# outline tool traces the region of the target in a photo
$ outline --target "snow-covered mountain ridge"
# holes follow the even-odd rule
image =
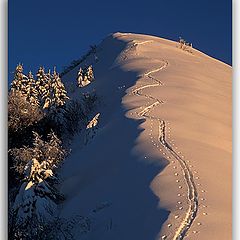
[[[127,33],[116,33],[107,37],[97,48],[95,54],[89,55],[81,66],[93,65],[95,81],[79,91],[84,92],[95,91],[100,101],[94,115],[98,118],[87,145],[80,133],[72,143],[72,153],[66,161],[61,173],[64,179],[61,189],[66,196],[66,200],[61,210],[61,216],[72,216],[76,214],[90,217],[93,223],[89,233],[78,235],[79,239],[184,239],[231,239],[231,71],[231,67],[194,49],[190,52],[180,49],[177,42],[151,36]],[[69,89],[76,83],[79,65],[62,77]],[[80,92],[74,90],[71,97],[77,97]]]

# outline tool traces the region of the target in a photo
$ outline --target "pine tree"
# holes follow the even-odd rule
[[[14,79],[11,84],[11,89],[14,90],[20,91],[21,87],[21,82],[23,78],[23,66],[20,64],[18,64],[15,70],[14,77]]]
[[[83,71],[81,67],[80,68],[78,72],[77,83],[78,87],[82,87],[83,77]]]
[[[39,96],[39,101],[40,105],[43,109],[46,108],[47,98],[48,100],[50,86],[49,79],[45,73],[43,67],[40,67],[36,75],[37,76],[36,83],[36,88],[38,92]]]
[[[85,69],[80,68],[78,74],[77,80],[78,84],[78,87],[83,87],[91,83],[94,79],[94,77],[92,65],[89,66],[84,68]]]
[[[21,96],[26,98],[26,102],[27,100],[31,105],[36,106],[34,105],[39,106],[38,96],[38,92],[36,88],[36,82],[31,72],[26,76],[23,72],[23,67],[20,63],[16,68],[14,76],[14,79],[11,85],[11,91],[14,92],[18,92],[22,95]]]
[[[36,158],[32,158],[27,164],[24,169],[25,178],[16,197],[13,207],[13,209],[16,213],[17,220],[22,223],[29,223],[34,218],[39,219],[39,221],[42,217],[47,218],[51,217],[48,211],[48,208],[53,208],[52,210],[56,209],[56,203],[52,200],[56,199],[55,189],[45,180],[53,176],[52,170],[48,168],[44,162],[40,163]]]
[[[27,93],[27,89],[29,82],[28,77],[23,74],[23,66],[22,64],[18,64],[15,71],[14,75],[14,79],[11,84],[11,90],[16,91],[22,92],[21,93],[21,94],[26,95]]]
[[[67,95],[67,90],[66,92],[65,87],[61,80],[61,79],[59,75],[56,71],[55,68],[51,79],[51,84],[52,94],[51,98],[52,102],[52,106],[54,106],[56,108],[63,106],[65,103],[69,98]]]
[[[63,106],[68,98],[67,93],[65,87],[60,78],[58,73],[57,73],[55,69],[52,75],[50,71],[46,74],[45,74],[43,69],[41,68],[40,68],[37,75],[37,83],[39,95],[40,95],[41,103],[42,108],[50,111],[55,110],[59,107]]]
[[[59,166],[63,159],[66,153],[64,149],[61,146],[61,141],[53,131],[47,135],[49,140],[47,148],[48,148],[48,154],[47,158],[48,163],[51,168],[55,168],[55,167]]]
[[[52,104],[52,91],[53,93],[52,84],[52,79],[51,72],[50,69],[46,75],[45,73],[45,77],[46,81],[44,91],[42,92],[43,96],[42,94],[43,104],[43,109],[50,109],[50,108]]]
[[[26,89],[27,90],[26,95],[27,101],[29,101],[32,105],[36,105],[39,106],[39,96],[36,86],[36,81],[33,77],[33,75],[31,71],[30,71],[28,75],[28,83]]]
[[[20,169],[24,177],[23,182],[17,195],[13,205],[13,209],[16,214],[17,220],[19,222],[28,224],[34,218],[38,220],[47,217],[52,217],[48,210],[50,209],[54,210],[58,201],[63,198],[53,186],[50,179],[55,180],[54,169],[58,167],[61,162],[64,158],[65,152],[61,146],[61,142],[56,135],[52,131],[48,136],[48,141],[43,141],[37,132],[33,132],[34,137],[33,148],[25,147],[18,149],[14,149],[12,153],[16,160],[16,163],[22,166],[15,169]]]
[[[87,69],[86,73],[87,79],[88,81],[92,82],[94,79],[94,77],[92,65],[90,65]]]

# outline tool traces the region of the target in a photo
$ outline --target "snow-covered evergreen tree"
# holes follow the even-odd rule
[[[90,65],[87,69],[86,73],[87,79],[88,81],[92,82],[94,79],[94,77],[92,65]]]
[[[94,77],[92,65],[91,65],[87,67],[86,66],[83,70],[82,68],[79,69],[77,79],[78,87],[83,87],[91,83],[94,79]]]
[[[47,74],[45,74],[46,83],[45,84],[44,91],[42,92],[42,96],[41,96],[43,103],[43,109],[49,109],[51,107],[52,101],[52,94],[53,90],[51,84],[52,86],[52,80],[51,71],[49,70]]]
[[[29,80],[27,76],[23,74],[23,66],[22,64],[18,64],[15,71],[14,75],[14,79],[11,84],[11,90],[16,91],[22,92],[21,93],[21,94],[26,95],[27,93],[27,89],[29,84]]]
[[[14,77],[14,79],[11,84],[11,89],[15,90],[20,91],[21,87],[21,82],[23,78],[23,66],[20,64],[18,64],[15,70]]]
[[[33,75],[31,71],[30,71],[28,75],[28,83],[26,89],[26,97],[27,101],[29,101],[32,105],[36,105],[39,106],[39,94],[36,87],[36,81],[33,77]]]
[[[83,71],[81,67],[80,68],[78,72],[77,81],[77,83],[78,87],[82,87],[83,78],[84,76],[83,75]]]
[[[55,68],[51,79],[51,83],[52,97],[51,95],[52,106],[54,106],[56,108],[64,105],[67,99],[69,99],[68,95],[67,97],[67,92],[64,85],[61,80],[60,76],[59,75],[56,71]]]
[[[55,69],[52,75],[50,71],[46,74],[45,73],[43,68],[42,67],[38,70],[37,77],[36,85],[39,93],[40,98],[40,102],[43,109],[53,110],[64,105],[67,99],[69,99],[66,92],[65,87],[61,80],[61,79]]]
[[[48,98],[50,86],[49,79],[48,80],[46,73],[45,75],[44,68],[42,67],[40,67],[36,75],[37,79],[36,80],[36,88],[38,92],[39,96],[39,102],[41,107],[44,108],[44,107],[46,103],[46,99]]]
[[[57,179],[54,175],[54,169],[57,168],[64,157],[65,153],[61,146],[61,142],[52,131],[48,136],[49,141],[45,142],[41,138],[35,131],[34,136],[33,148],[29,148],[25,147],[21,149],[17,149],[13,150],[13,154],[15,157],[18,164],[22,164],[24,167],[18,168],[23,171],[24,177],[23,182],[17,195],[13,205],[13,209],[16,214],[17,222],[30,224],[31,219],[40,220],[43,218],[47,218],[52,217],[51,211],[53,213],[57,203],[61,198],[61,196],[52,185],[50,179]]]

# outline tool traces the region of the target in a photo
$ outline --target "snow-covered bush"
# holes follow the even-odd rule
[[[38,128],[39,125],[43,120],[45,116],[43,112],[38,105],[31,104],[21,92],[17,90],[10,90],[8,98],[8,145],[9,149],[14,148],[18,148],[24,145],[28,145],[32,143],[32,131],[34,128]],[[14,167],[13,158],[10,154],[8,157],[9,175],[9,186],[10,188],[14,187],[17,183],[18,179],[18,175],[16,171],[12,168]]]
[[[70,219],[55,217],[48,221],[43,220],[34,221],[34,219],[28,227],[26,224],[20,223],[16,224],[16,222],[13,213],[11,213],[10,218],[9,239],[14,240],[57,240],[71,240],[75,239],[75,236],[79,237],[81,235],[87,234],[91,229],[91,222],[89,218],[81,216],[76,216]]]
[[[31,104],[27,99],[25,95],[23,95],[21,91],[17,90],[12,90],[9,92],[8,99],[8,127],[10,131],[15,132],[20,131],[25,128],[26,128],[38,122],[42,119],[44,115],[42,111],[37,104]]]
[[[64,129],[67,134],[73,135],[79,132],[80,130],[80,124],[86,121],[86,117],[87,117],[84,112],[83,105],[79,100],[70,100],[64,109],[63,116],[64,125]]]
[[[179,37],[179,48],[185,51],[192,53],[192,43],[190,43],[186,42],[183,38]]]
[[[84,108],[84,112],[87,116],[92,110],[96,105],[98,101],[99,100],[95,91],[94,91],[90,93],[84,93],[83,96]]]
[[[97,104],[98,99],[95,91],[91,93],[86,93],[82,94],[82,97],[77,100],[78,99],[68,101],[68,103],[64,106],[62,114],[63,127],[62,129],[64,130],[65,134],[69,135],[70,134],[72,136],[77,133],[83,128],[81,127],[85,127],[89,120],[89,115],[94,109]]]

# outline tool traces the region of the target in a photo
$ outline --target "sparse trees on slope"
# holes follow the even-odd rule
[[[192,53],[192,43],[189,43],[185,41],[182,37],[179,37],[179,48],[185,51]]]
[[[71,66],[65,66],[63,71],[60,75],[61,77],[66,74],[73,69],[85,61],[90,55],[94,54],[95,63],[96,62],[100,61],[99,60],[97,56],[97,47],[96,45],[92,45],[91,47],[90,45],[90,49],[84,56],[83,55],[80,59],[72,61],[70,65]]]
[[[83,69],[82,70],[81,66],[78,72],[78,76],[77,79],[78,87],[83,87],[87,85],[93,81],[94,81],[94,75],[92,65],[89,66]]]

